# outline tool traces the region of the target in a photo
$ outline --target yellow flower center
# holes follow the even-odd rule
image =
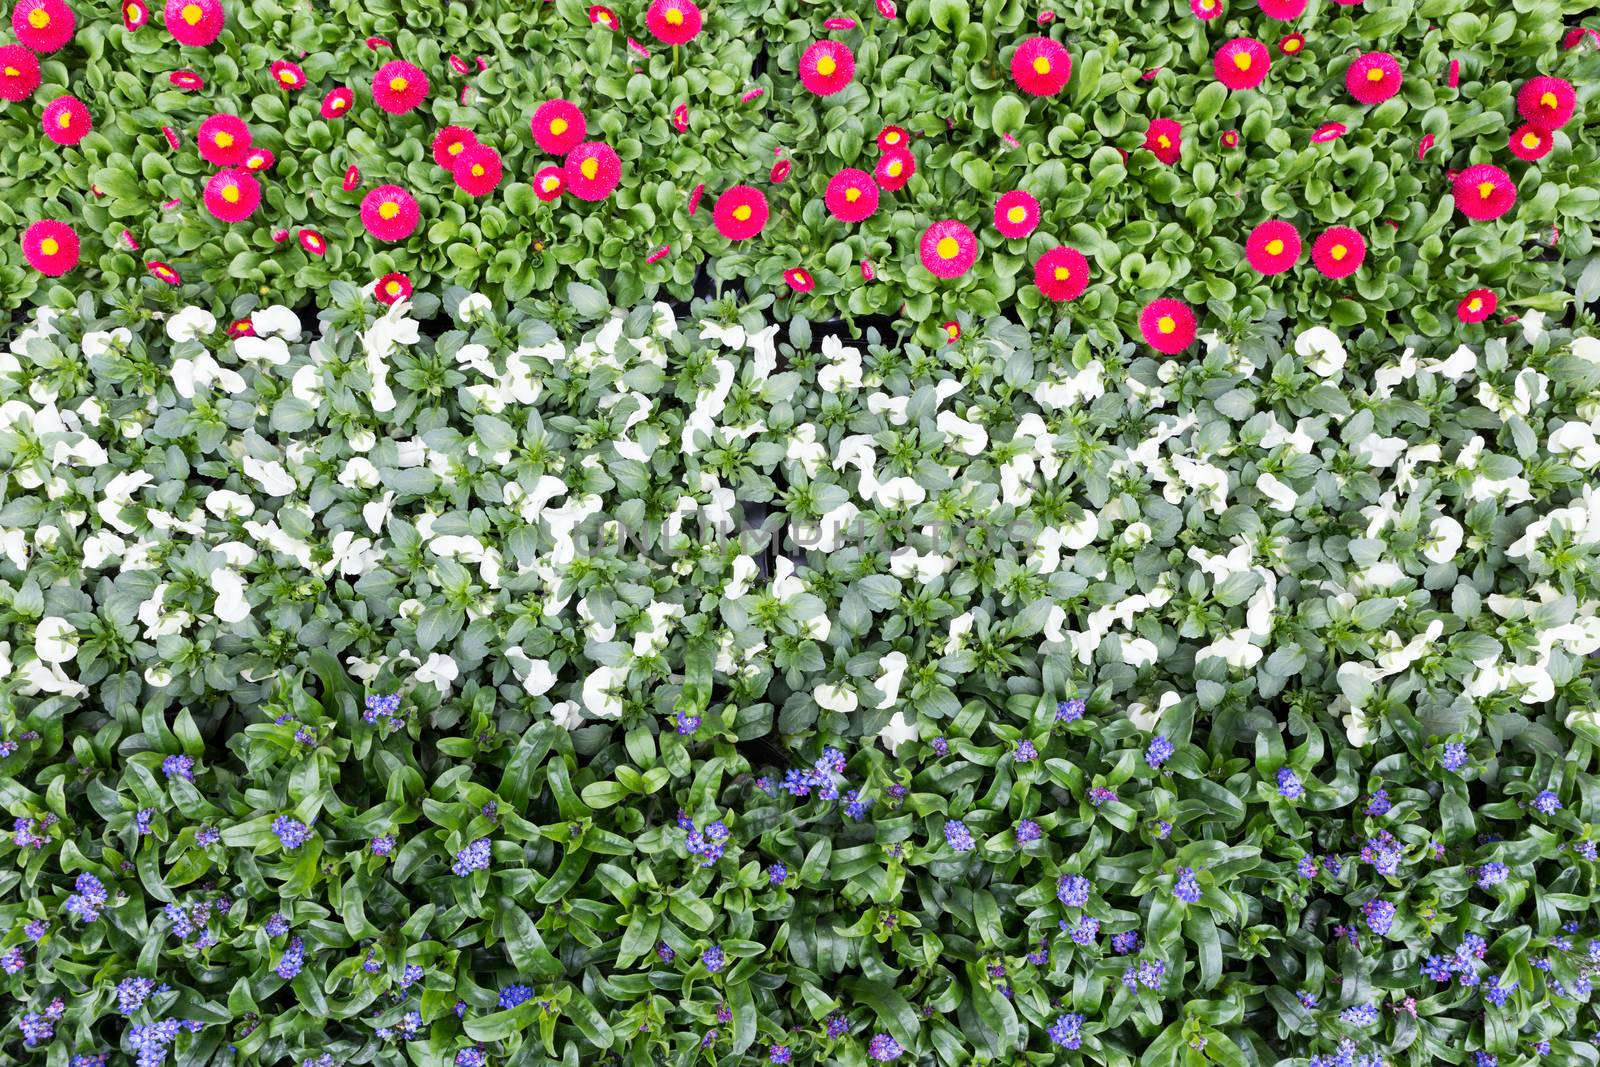
[[[14,67],[8,66],[4,68],[4,73],[6,77],[14,78],[20,76],[20,71]]]
[[[960,244],[956,238],[947,236],[937,241],[936,252],[940,259],[949,260],[956,258],[960,253]]]
[[[1523,143],[1526,148],[1531,149],[1538,147],[1540,141],[1538,135],[1533,133],[1527,133],[1523,139]]]
[[[1249,69],[1251,65],[1251,58],[1249,54],[1242,51],[1234,55],[1234,62],[1237,69],[1241,71],[1245,71]]]
[[[837,65],[833,57],[828,55],[823,55],[818,60],[816,64],[816,72],[825,77],[833,75],[836,71]]]
[[[903,169],[903,164],[898,160],[893,160],[888,165],[886,169],[890,177],[898,177],[901,173]]]
[[[1045,56],[1039,56],[1034,59],[1032,66],[1035,73],[1039,75],[1044,75],[1049,73],[1051,69],[1050,61]]]
[[[1157,323],[1158,331],[1164,334],[1169,334],[1174,332],[1176,328],[1176,323],[1172,317],[1168,316],[1162,316]]]
[[[279,77],[282,84],[291,85],[295,83],[295,75],[293,71],[288,69],[280,71]]]
[[[669,8],[665,13],[664,17],[666,22],[670,25],[675,26],[681,25],[684,20],[682,12],[676,8]]]
[[[549,132],[553,135],[558,136],[563,134],[569,129],[569,124],[565,119],[557,117],[552,120],[549,125]]]
[[[542,186],[545,191],[553,191],[559,187],[559,180],[553,176],[544,179]]]
[[[31,27],[35,29],[44,29],[50,25],[50,17],[48,13],[41,8],[36,8],[28,14],[28,21]]]
[[[204,11],[198,4],[186,4],[180,12],[182,18],[188,25],[193,26],[197,25],[204,17]]]
[[[229,203],[237,203],[240,196],[237,186],[232,185],[228,185],[223,187],[220,194],[223,200]]]
[[[1157,137],[1157,143],[1162,149],[1171,148],[1171,140],[1164,134]]]
[[[1069,269],[1063,266],[1059,266],[1054,269],[1054,277],[1057,282],[1067,282],[1071,277]]]
[[[1269,255],[1277,256],[1283,253],[1284,249],[1284,244],[1282,240],[1274,239],[1267,242],[1265,249]]]
[[[1488,199],[1493,195],[1495,188],[1494,183],[1489,181],[1479,182],[1477,189],[1482,199]]]
[[[395,76],[389,82],[389,87],[392,92],[402,92],[406,89],[408,84],[406,78],[399,76]]]
[[[58,117],[58,127],[64,130],[69,128],[72,123],[72,117],[69,111],[63,110]]]
[[[1027,214],[1026,209],[1020,206],[1013,206],[1007,213],[1007,217],[1008,221],[1014,224],[1020,224],[1025,221]]]
[[[950,338],[953,339],[959,336],[960,331],[959,326],[953,324],[945,326],[945,331]]]
[[[885,138],[886,143],[890,145],[897,145],[900,140],[900,134],[891,132]]]
[[[860,197],[861,193],[858,188],[851,186],[846,189],[844,193],[845,200],[849,203],[855,203]]]
[[[224,132],[218,132],[214,137],[214,144],[220,148],[230,148],[234,143],[234,138],[230,133]]]
[[[585,179],[594,180],[597,176],[599,169],[598,160],[592,157],[583,160],[580,165],[580,171]]]
[[[742,222],[748,221],[753,214],[752,209],[749,205],[742,204],[735,207],[732,212],[732,215],[735,220]]]
[[[385,201],[378,207],[378,214],[381,219],[388,220],[392,220],[398,216],[400,212],[400,208],[399,204],[393,201]]]
[[[336,111],[342,111],[347,105],[346,100],[342,97],[336,97],[332,102],[332,109]]]
[[[462,142],[458,141],[448,145],[446,150],[448,154],[453,156],[458,154],[462,151],[464,146]]]
[[[53,256],[58,253],[60,247],[57,241],[53,238],[45,237],[40,244],[40,251],[46,256]]]
[[[386,284],[385,289],[388,294],[392,296],[400,295],[403,287],[396,281],[391,281]]]
[[[1291,39],[1284,44],[1283,50],[1288,53],[1294,53],[1299,51],[1301,47],[1301,42],[1297,39]]]
[[[1330,251],[1331,258],[1336,261],[1341,261],[1347,256],[1348,252],[1347,247],[1341,244],[1333,247]]]
[[[1539,103],[1543,106],[1550,108],[1555,108],[1559,105],[1556,95],[1552,92],[1546,92],[1541,95]]]
[[[1482,299],[1475,297],[1469,301],[1468,306],[1469,310],[1475,313],[1481,310],[1482,306]]]
[[[484,167],[481,165],[475,164],[470,168],[472,176],[477,177],[481,177],[485,174]]]
[[[1368,70],[1366,77],[1368,81],[1376,83],[1383,80],[1385,75],[1383,70],[1378,67],[1373,67]]]
[[[140,8],[137,4],[128,4],[125,9],[126,15],[129,21],[137,21],[141,16],[142,12]]]

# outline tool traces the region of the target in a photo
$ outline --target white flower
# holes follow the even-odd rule
[[[46,617],[40,621],[35,630],[34,651],[40,660],[53,664],[69,662],[73,660],[78,649],[77,631],[66,619],[58,617]]]
[[[299,317],[292,309],[282,305],[273,305],[253,312],[251,316],[251,324],[254,334],[260,337],[280,336],[289,342],[298,341],[302,333]]]
[[[1337,335],[1329,327],[1315,326],[1298,335],[1293,346],[1296,354],[1309,360],[1306,367],[1314,373],[1326,378],[1334,377],[1342,370],[1348,359],[1347,352]]]
[[[741,554],[734,559],[731,569],[732,573],[723,590],[724,600],[736,600],[746,595],[749,590],[750,582],[759,572],[754,559],[745,554]]]
[[[271,496],[286,496],[294,492],[297,487],[295,480],[277,460],[265,461],[246,455],[242,460],[245,473],[259,484],[264,492]]]
[[[554,686],[558,679],[546,659],[534,659],[527,656],[520,646],[512,646],[506,650],[505,654],[521,677],[523,686],[526,692],[533,696],[542,696]]]
[[[1541,310],[1531,310],[1522,316],[1521,320],[1522,330],[1524,338],[1529,344],[1533,343],[1546,332],[1544,324],[1545,316]]]
[[[824,391],[836,393],[846,389],[860,388],[862,381],[862,367],[860,353],[854,348],[846,348],[835,336],[824,337],[822,345],[822,356],[828,363],[818,371],[818,384]]]
[[[969,456],[976,456],[984,451],[988,444],[988,433],[982,426],[965,420],[948,411],[940,411],[935,420],[937,428],[943,433],[952,438],[952,446]]]
[[[582,690],[582,703],[588,713],[598,718],[612,720],[619,718],[623,709],[622,699],[613,692],[627,680],[626,670],[600,665],[586,677]]]
[[[198,307],[185,307],[166,321],[166,332],[169,338],[177,342],[194,341],[198,336],[212,333],[216,326],[216,319],[210,312]]]
[[[853,689],[844,685],[821,684],[814,689],[813,696],[819,706],[827,710],[842,713],[853,712],[858,706],[858,698]]]
[[[905,742],[915,740],[917,736],[917,728],[906,721],[903,712],[896,711],[892,716],[888,724],[880,731],[879,736],[892,755],[897,755],[898,747]]]
[[[1405,439],[1396,437],[1386,438],[1372,432],[1355,445],[1356,453],[1366,459],[1369,465],[1380,468],[1391,466],[1406,449],[1408,443]]]
[[[1256,488],[1266,496],[1270,504],[1277,510],[1284,512],[1292,512],[1298,501],[1298,493],[1271,473],[1263,472],[1257,477]]]
[[[1467,345],[1461,345],[1446,359],[1425,361],[1420,366],[1421,370],[1438,374],[1452,381],[1458,381],[1467,374],[1476,372],[1478,357]]]
[[[486,295],[479,293],[470,293],[463,297],[458,304],[456,316],[461,323],[470,323],[476,321],[480,315],[488,316],[492,307],[490,300]]]
[[[1594,428],[1584,423],[1576,422],[1564,422],[1548,439],[1547,446],[1553,454],[1570,456],[1569,462],[1578,469],[1589,470],[1600,464],[1600,443],[1596,439]]]
[[[1452,562],[1463,541],[1463,526],[1451,516],[1442,515],[1434,518],[1430,524],[1429,533],[1423,555],[1432,562],[1441,564]]]
[[[951,564],[950,559],[935,553],[920,556],[915,549],[910,547],[904,547],[890,553],[890,572],[897,578],[913,578],[921,585],[945,573]]]
[[[575,729],[583,724],[583,712],[578,703],[568,700],[553,704],[550,709],[550,715],[557,725],[570,731]]]
[[[421,665],[414,674],[414,680],[419,684],[433,684],[440,694],[448,693],[452,684],[459,675],[459,667],[452,657],[439,653],[432,653],[426,662]]]
[[[234,571],[224,568],[211,570],[209,581],[215,593],[214,613],[219,621],[231,624],[240,622],[251,615],[251,607],[245,595],[246,587],[244,580]]]
[[[263,363],[280,366],[288,362],[290,358],[290,352],[284,339],[280,337],[248,336],[241,336],[234,339],[234,351],[238,357],[248,363]]]
[[[84,333],[80,346],[83,355],[88,359],[95,359],[109,351],[114,344],[126,347],[132,343],[132,333],[127,327],[117,327],[109,331],[93,331]]]

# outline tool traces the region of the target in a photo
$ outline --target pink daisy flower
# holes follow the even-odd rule
[[[615,32],[620,30],[620,21],[616,14],[608,8],[595,4],[588,9],[588,15],[592,24],[600,26],[605,29]]]
[[[1518,113],[1532,126],[1539,130],[1552,131],[1561,127],[1572,118],[1576,105],[1575,92],[1571,83],[1560,77],[1540,76],[1528,80],[1520,89],[1517,96]]]
[[[214,114],[201,122],[197,140],[197,147],[202,158],[215,166],[229,167],[241,164],[251,148],[251,134],[247,125],[236,116],[227,114]]]
[[[858,24],[855,19],[844,17],[833,17],[824,21],[824,28],[830,30],[846,30],[856,28]]]
[[[1202,21],[1209,21],[1218,17],[1223,13],[1223,5],[1220,0],[1190,0],[1191,12]]]
[[[960,277],[972,267],[977,255],[977,241],[971,229],[956,220],[946,219],[934,223],[925,230],[920,241],[920,256],[923,267],[938,278],[948,279]]]
[[[1331,121],[1323,124],[1314,131],[1310,138],[1311,143],[1320,144],[1329,143],[1342,137],[1347,131],[1347,125],[1337,122]]]
[[[1423,136],[1419,142],[1417,157],[1419,161],[1423,159],[1435,142],[1435,136],[1430,133]]]
[[[532,184],[536,195],[542,202],[550,202],[559,198],[565,188],[565,177],[562,168],[552,165],[546,165],[535,174]]]
[[[564,167],[567,189],[579,199],[592,202],[605,200],[620,182],[620,160],[616,152],[605,142],[585,142],[574,147],[566,157]]]
[[[1457,314],[1460,321],[1467,324],[1476,324],[1484,321],[1496,312],[1498,302],[1496,294],[1489,289],[1481,288],[1470,291],[1457,305]]]
[[[21,236],[22,251],[29,265],[42,274],[52,277],[61,276],[79,265],[80,245],[78,237],[72,227],[58,220],[40,220],[30,225]]]
[[[1007,239],[1019,239],[1028,237],[1037,226],[1040,218],[1040,206],[1036,198],[1022,190],[1010,190],[1000,196],[994,208],[993,221],[997,230]]]
[[[447,170],[454,170],[457,162],[466,149],[478,142],[472,131],[457,125],[450,125],[440,129],[433,139],[431,147],[433,157],[437,165]]]
[[[687,212],[690,217],[695,217],[706,188],[706,186],[703,182],[696,185],[692,191],[687,201]]]
[[[190,47],[205,47],[213,43],[220,34],[225,24],[225,16],[220,0],[166,0],[164,12],[166,26],[170,34],[182,45]]]
[[[833,217],[848,223],[860,222],[870,217],[877,209],[879,202],[879,190],[871,175],[861,169],[847,168],[841,170],[830,179],[825,194],[825,204]]]
[[[42,115],[43,132],[54,143],[65,146],[76,146],[92,130],[92,121],[87,107],[74,96],[65,95],[52,100],[44,109]]]
[[[120,6],[125,30],[130,33],[136,32],[148,23],[150,13],[142,0],[127,0]]]
[[[769,182],[776,184],[782,184],[792,172],[792,161],[786,158],[774,163],[769,173]]]
[[[875,270],[870,260],[864,258],[860,261],[859,266],[860,275],[865,282],[870,282],[874,281],[876,277]]]
[[[413,291],[412,282],[406,274],[399,272],[391,272],[378,279],[374,286],[374,296],[380,302],[387,305],[392,305],[411,296]]]
[[[167,263],[160,261],[151,261],[147,263],[147,271],[156,279],[174,287],[182,282],[181,275]]]
[[[804,87],[813,94],[823,97],[834,95],[848,86],[853,79],[855,68],[854,55],[845,44],[831,40],[820,40],[812,43],[802,55],[799,65],[799,77]]]
[[[715,227],[722,236],[731,241],[742,241],[755,237],[762,231],[769,217],[768,203],[763,193],[753,186],[741,184],[731,187],[719,196],[715,204],[713,216]]]
[[[1279,21],[1289,22],[1301,16],[1307,6],[1308,0],[1258,0],[1258,5],[1262,13],[1269,18]]]
[[[345,191],[351,191],[358,187],[361,181],[361,173],[359,169],[356,165],[352,164],[347,169],[343,177],[342,186]]]
[[[190,92],[202,90],[205,85],[204,79],[194,71],[186,70],[178,70],[168,73],[169,83],[181,90]]]
[[[1307,41],[1303,34],[1293,33],[1282,37],[1278,43],[1278,49],[1283,56],[1290,57],[1298,54],[1304,50]]]
[[[324,238],[318,231],[308,228],[302,228],[297,231],[297,238],[302,248],[308,253],[320,257],[326,254],[327,244]]]
[[[1509,148],[1513,155],[1522,160],[1531,162],[1541,159],[1550,152],[1553,146],[1553,133],[1549,130],[1536,127],[1531,124],[1524,124],[1510,135]]]
[[[321,117],[325,119],[333,119],[342,117],[347,113],[354,101],[353,91],[346,87],[340,87],[329,91],[322,101],[320,112]]]
[[[916,172],[915,158],[909,150],[883,152],[874,169],[874,179],[882,190],[892,192],[897,191],[905,185]]]
[[[646,15],[646,24],[653,35],[665,44],[680,45],[688,43],[700,33],[703,21],[700,9],[690,0],[652,0]]]
[[[646,256],[645,261],[646,265],[652,265],[663,259],[670,254],[671,250],[670,245],[663,245]]]
[[[419,207],[414,197],[403,188],[393,185],[381,185],[369,191],[363,199],[360,210],[361,219],[369,234],[378,241],[390,243],[401,241],[410,236],[418,225],[420,214]]]
[[[1453,187],[1456,206],[1468,217],[1477,220],[1490,220],[1499,218],[1514,206],[1516,198],[1516,188],[1507,173],[1494,165],[1478,164],[1467,168],[1455,177]]]
[[[498,152],[491,147],[476,142],[462,152],[452,173],[457,185],[473,197],[487,196],[497,188],[502,176],[502,161]]]
[[[279,60],[270,64],[270,72],[276,84],[282,88],[290,91],[302,89],[307,83],[307,77],[303,69],[299,64],[284,60]]]
[[[809,293],[815,288],[815,281],[813,276],[803,268],[792,268],[785,271],[783,275],[785,281],[795,293]]]
[[[1265,276],[1280,274],[1294,267],[1301,251],[1301,238],[1296,228],[1288,222],[1274,219],[1263,222],[1254,228],[1246,242],[1246,257],[1252,269]]]
[[[429,82],[423,71],[413,64],[399,59],[384,64],[375,73],[372,84],[372,90],[375,103],[389,114],[406,114],[422,103],[429,91]]]
[[[271,151],[264,148],[254,148],[246,155],[243,165],[245,170],[254,173],[263,172],[272,168],[275,162],[275,156]]]
[[[671,121],[675,131],[681,133],[686,132],[690,124],[690,115],[686,104],[680,103],[674,107],[671,116]]]
[[[1169,165],[1175,164],[1179,161],[1181,153],[1181,124],[1175,120],[1164,118],[1158,118],[1150,122],[1143,147],[1149,150],[1163,163]]]
[[[1016,48],[1011,59],[1011,73],[1019,88],[1030,95],[1039,97],[1055,95],[1063,89],[1070,78],[1072,67],[1071,58],[1064,46],[1050,37],[1035,36],[1026,39]]]
[[[1398,60],[1392,55],[1382,52],[1370,52],[1357,57],[1346,71],[1346,88],[1358,102],[1370,105],[1384,102],[1398,93],[1402,83],[1402,74]]]
[[[950,320],[941,324],[940,329],[945,335],[947,345],[956,343],[962,337],[962,329],[958,321]]]
[[[552,155],[565,156],[584,140],[587,134],[587,126],[585,116],[577,106],[568,100],[558,98],[543,102],[535,111],[530,122],[534,140],[540,149]]]
[[[891,0],[875,0],[875,6],[880,16],[889,20],[893,20],[897,18],[897,11],[895,3]]]
[[[1227,42],[1218,49],[1214,59],[1214,69],[1217,80],[1230,90],[1237,91],[1255,89],[1266,78],[1270,68],[1270,55],[1265,45],[1258,41],[1247,38],[1237,38]]]
[[[16,102],[27,99],[37,88],[42,80],[40,66],[35,54],[22,46],[14,45],[0,46],[0,98]]]
[[[204,188],[203,200],[206,208],[212,215],[222,221],[231,223],[243,221],[249,217],[260,203],[261,193],[259,185],[254,177],[247,172],[236,169],[225,169],[214,174]]]
[[[890,125],[884,127],[877,136],[876,141],[879,151],[887,151],[905,149],[909,145],[910,137],[907,131],[899,126]]]
[[[1231,149],[1238,148],[1240,141],[1239,134],[1237,130],[1230,129],[1222,132],[1219,136],[1219,143],[1224,148]]]
[[[1187,304],[1172,298],[1159,298],[1146,305],[1141,314],[1139,324],[1144,341],[1158,352],[1168,355],[1172,355],[1182,351],[1194,341],[1196,332],[1196,321],[1194,313]]]
[[[1335,226],[1323,232],[1313,244],[1312,253],[1313,262],[1319,272],[1330,279],[1342,279],[1356,272],[1363,264],[1366,252],[1366,243],[1360,232],[1351,227]]]
[[[1062,302],[1074,300],[1084,292],[1089,280],[1089,266],[1086,257],[1076,249],[1064,245],[1048,250],[1035,261],[1034,281],[1045,297],[1051,301]]]
[[[70,41],[74,35],[76,23],[74,12],[63,0],[18,0],[12,11],[12,28],[21,44],[36,53],[46,54],[58,50]]]

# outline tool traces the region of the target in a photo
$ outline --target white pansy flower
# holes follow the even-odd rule
[[[823,684],[817,686],[813,692],[813,697],[819,706],[826,710],[842,713],[854,712],[858,706],[858,699],[854,690],[846,685]]]
[[[63,617],[46,617],[39,622],[35,630],[34,651],[40,660],[53,664],[68,663],[75,658],[78,647],[77,629]]]
[[[1464,531],[1462,525],[1451,516],[1442,515],[1434,518],[1431,522],[1423,551],[1423,555],[1432,562],[1441,564],[1452,562],[1462,543]]]
[[[1295,353],[1308,361],[1305,366],[1313,373],[1326,378],[1337,376],[1346,365],[1348,354],[1341,340],[1331,329],[1323,326],[1315,326],[1300,333],[1293,344]]]
[[[615,691],[627,680],[627,670],[602,665],[595,668],[586,678],[582,688],[582,703],[585,710],[596,718],[614,720],[621,716],[623,708],[622,700]]]
[[[167,320],[165,329],[168,337],[177,342],[192,341],[202,335],[207,335],[215,331],[217,319],[208,311],[198,307],[185,307]]]
[[[453,658],[441,653],[432,653],[429,657],[415,672],[413,676],[416,684],[433,684],[440,694],[448,693],[453,683],[459,676],[459,667]]]
[[[558,679],[546,659],[535,659],[528,656],[520,646],[512,646],[506,650],[505,656],[512,664],[525,691],[532,696],[541,696],[548,692],[556,683]]]
[[[1282,512],[1292,512],[1298,502],[1298,493],[1271,473],[1263,472],[1257,478],[1256,487],[1268,500],[1271,506]]]
[[[254,311],[251,316],[251,326],[254,334],[260,337],[280,337],[289,342],[294,342],[300,339],[302,332],[299,316],[291,309],[282,305],[274,305]]]
[[[916,740],[918,730],[905,719],[903,712],[897,711],[892,715],[888,724],[880,731],[879,736],[892,755],[897,755],[899,746],[906,742]]]
[[[231,624],[240,622],[251,615],[251,608],[246,596],[246,584],[239,574],[227,568],[216,568],[209,573],[209,582],[215,594],[214,613],[220,622]]]

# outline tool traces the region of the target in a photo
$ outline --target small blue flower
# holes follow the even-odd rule
[[[490,865],[492,849],[488,839],[478,839],[459,851],[452,866],[452,870],[458,877],[465,877],[476,871],[487,870]]]
[[[971,851],[975,846],[974,838],[962,820],[952,819],[945,823],[944,831],[946,842],[952,850],[963,853]]]
[[[1188,903],[1196,903],[1201,899],[1202,890],[1196,879],[1194,869],[1186,867],[1178,869],[1173,892],[1178,899]]]
[[[500,992],[498,999],[498,1007],[502,1010],[512,1009],[528,1001],[535,995],[535,991],[532,987],[522,984],[513,984],[503,988]]]
[[[290,941],[275,969],[276,974],[286,981],[294,979],[300,972],[302,968],[304,955],[304,947],[302,939],[294,936]]]
[[[1283,766],[1277,773],[1278,791],[1282,797],[1292,800],[1300,798],[1304,793],[1304,788],[1300,778],[1292,769]]]
[[[770,885],[777,886],[784,884],[787,878],[788,872],[786,865],[782,863],[774,863],[768,867],[768,877]]]
[[[1174,753],[1175,749],[1172,743],[1163,735],[1158,735],[1148,745],[1145,755],[1145,762],[1153,769],[1159,769]]]
[[[274,819],[271,828],[273,833],[277,836],[285,850],[293,850],[299,848],[310,836],[310,830],[307,825],[293,818],[286,816],[280,816]]]
[[[1071,1013],[1060,1015],[1048,1029],[1048,1035],[1054,1044],[1070,1050],[1078,1050],[1081,1046],[1081,1034],[1084,1018],[1081,1014]]]
[[[1374,897],[1362,906],[1362,911],[1370,930],[1380,936],[1387,935],[1391,929],[1396,913],[1396,908],[1394,904]]]
[[[1058,879],[1057,894],[1058,899],[1064,906],[1072,908],[1083,908],[1087,906],[1092,890],[1092,884],[1089,879],[1079,874],[1067,874]]]
[[[1111,939],[1112,948],[1118,955],[1130,955],[1138,952],[1141,944],[1140,934],[1133,930],[1127,930],[1113,935]]]
[[[769,1062],[778,1065],[786,1065],[792,1063],[792,1052],[787,1046],[779,1045],[774,1045],[769,1047]]]
[[[718,945],[713,944],[704,951],[701,961],[708,971],[714,974],[722,971],[725,965],[725,957],[723,949]]]
[[[1029,763],[1036,759],[1038,754],[1033,742],[1025,739],[1018,742],[1013,753],[1015,761],[1019,763]]]
[[[1376,1022],[1378,1018],[1378,1011],[1371,1003],[1364,1003],[1345,1008],[1340,1014],[1341,1020],[1352,1025],[1363,1026],[1368,1026]]]
[[[1300,858],[1297,864],[1297,872],[1304,879],[1314,879],[1320,871],[1316,857],[1309,854]]]
[[[1392,804],[1385,789],[1379,789],[1370,794],[1365,814],[1375,817],[1383,816],[1391,810]]]
[[[1444,745],[1441,757],[1441,765],[1448,771],[1453,773],[1458,772],[1467,764],[1468,760],[1466,745],[1461,742],[1449,742]]]
[[[1015,829],[1015,836],[1017,844],[1024,847],[1039,841],[1042,837],[1042,831],[1039,824],[1029,819],[1021,819]]]
[[[898,1058],[902,1054],[903,1049],[892,1036],[886,1033],[878,1033],[870,1040],[868,1050],[869,1058],[879,1062],[889,1062]]]
[[[381,835],[372,839],[370,843],[370,848],[373,854],[379,857],[385,857],[391,854],[396,842],[394,835]]]
[[[289,926],[287,918],[280,913],[275,913],[264,923],[264,928],[269,937],[275,938],[283,935],[288,932]]]
[[[1074,722],[1082,718],[1086,710],[1086,702],[1080,699],[1073,698],[1058,702],[1056,710],[1056,721],[1066,723]]]
[[[193,770],[194,762],[192,757],[185,755],[173,755],[165,758],[162,762],[162,771],[167,779],[179,778],[192,783],[194,779]]]
[[[1556,811],[1561,810],[1563,806],[1557,794],[1549,790],[1542,790],[1534,799],[1532,803],[1534,808],[1543,815],[1551,815]]]
[[[1478,868],[1477,883],[1481,888],[1486,889],[1505,882],[1509,875],[1509,870],[1506,864],[1499,862],[1489,862]]]

